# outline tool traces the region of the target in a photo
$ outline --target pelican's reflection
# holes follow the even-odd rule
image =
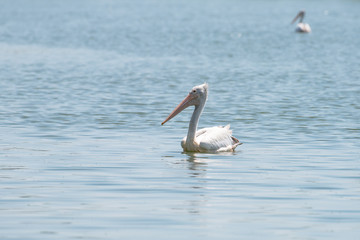
[[[181,169],[181,174],[179,179],[174,182],[176,188],[179,183],[182,190],[185,188],[183,201],[177,205],[176,210],[180,209],[187,212],[192,215],[204,215],[214,193],[219,187],[218,183],[220,181],[218,172],[227,167],[231,167],[231,162],[227,159],[231,159],[233,155],[238,155],[234,152],[230,153],[219,153],[215,154],[203,153],[182,152],[181,155],[175,153],[164,156],[170,160],[171,165],[177,169]]]
[[[192,191],[191,198],[186,199],[184,202],[184,208],[189,214],[194,215],[200,215],[204,214],[202,209],[204,209],[208,203],[208,191],[209,191],[207,178],[206,173],[207,175],[207,170],[209,166],[209,158],[207,154],[197,153],[183,152],[182,154],[187,157],[183,161],[187,168],[188,169],[189,187]]]
[[[223,157],[236,155],[236,152],[228,152],[213,154],[205,153],[183,152],[182,154],[186,155],[187,156],[186,161],[188,166],[187,166],[190,171],[190,175],[194,177],[204,177],[206,174],[207,170],[209,166],[214,167],[214,166],[226,164],[226,163],[223,158]]]
[[[204,177],[206,174],[208,163],[207,164],[208,157],[204,154],[188,152],[184,152],[183,154],[187,155],[187,159],[186,160],[188,165],[188,169],[191,171],[189,173],[191,177]]]

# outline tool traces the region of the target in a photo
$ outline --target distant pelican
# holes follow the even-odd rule
[[[208,84],[205,83],[201,85],[193,87],[186,98],[175,108],[165,120],[162,125],[186,108],[190,106],[195,106],[195,108],[192,116],[190,122],[187,136],[181,141],[181,145],[184,151],[189,152],[224,152],[233,151],[237,146],[241,144],[238,139],[232,136],[232,132],[230,129],[230,125],[224,126],[219,126],[201,129],[197,131],[197,127],[199,119],[205,105],[207,99],[208,89]]]
[[[293,18],[292,24],[295,23],[298,18],[299,18],[299,23],[298,23],[296,28],[295,31],[301,33],[307,33],[311,32],[311,29],[309,24],[301,22],[303,21],[305,14],[305,10],[304,12],[303,10],[299,12],[294,19]]]

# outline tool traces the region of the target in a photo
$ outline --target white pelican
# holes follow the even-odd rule
[[[183,110],[188,107],[194,105],[195,107],[194,111],[189,124],[188,135],[181,141],[181,145],[184,151],[189,152],[220,152],[233,151],[237,146],[241,144],[238,139],[232,136],[232,132],[230,129],[230,125],[224,126],[226,127],[221,126],[206,128],[197,131],[197,127],[199,119],[205,105],[207,99],[208,89],[208,83],[203,84],[198,86],[193,87],[188,95],[170,114],[165,120],[162,125],[174,117]]]
[[[296,28],[295,31],[298,32],[303,33],[307,33],[311,32],[311,29],[309,24],[305,23],[302,22],[304,18],[305,14],[305,10],[304,12],[303,10],[299,12],[294,19],[293,18],[292,24],[295,23],[298,18],[299,18],[299,23],[298,23]]]

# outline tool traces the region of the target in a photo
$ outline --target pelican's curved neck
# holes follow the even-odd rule
[[[304,18],[304,15],[301,15],[299,21],[299,23],[302,23]]]
[[[201,114],[205,105],[205,101],[196,106],[195,104],[195,108],[189,124],[189,127],[186,142],[188,144],[193,144],[195,141],[196,134],[198,122]]]

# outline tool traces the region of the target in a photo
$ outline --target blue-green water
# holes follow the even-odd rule
[[[1,1],[0,19],[0,239],[253,239],[359,239],[360,228],[360,1],[231,1],[203,0],[189,1],[161,0],[139,1],[24,1]],[[232,154],[183,154],[179,141],[185,136],[192,109],[188,109],[163,126],[159,125],[193,86],[207,81],[211,92],[200,122],[200,127],[231,124],[234,135],[244,143]],[[300,9],[307,9],[306,20],[312,27],[312,34],[296,34],[290,22]]]

